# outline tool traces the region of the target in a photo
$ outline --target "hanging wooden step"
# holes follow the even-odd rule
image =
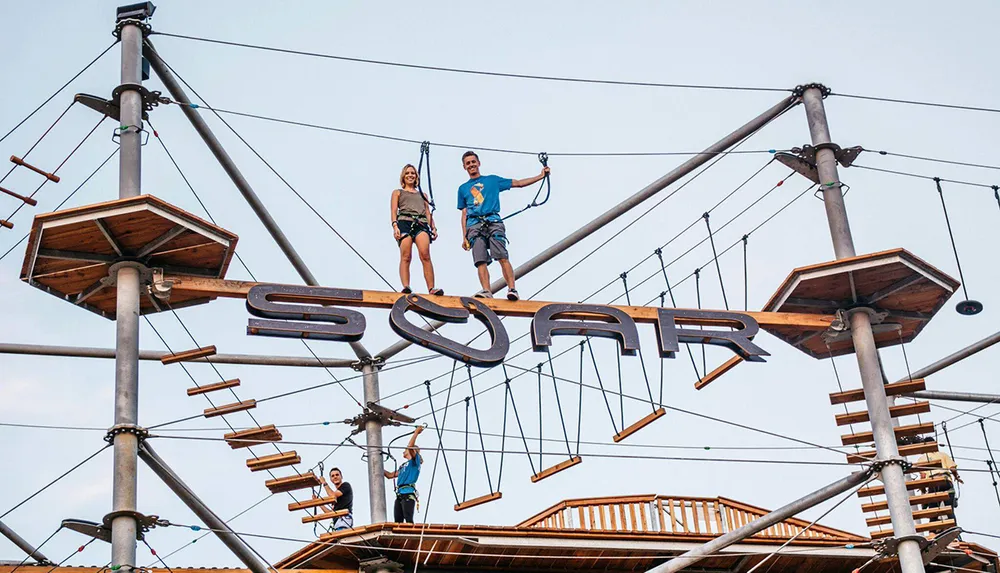
[[[694,386],[696,390],[700,390],[723,375],[736,366],[744,361],[744,359],[738,355],[732,357],[696,382]]]
[[[949,506],[940,507],[918,510],[913,511],[913,519],[927,519],[945,516],[953,519],[953,508]],[[885,515],[866,519],[866,524],[870,527],[881,525],[891,524],[891,519],[889,515]]]
[[[467,509],[493,501],[503,498],[500,490],[492,493],[459,503],[454,506],[454,511],[459,511]]]
[[[935,521],[921,523],[916,525],[916,530],[918,533],[927,532],[936,532],[951,528],[956,526],[956,522],[953,518],[949,520]],[[887,529],[879,531],[874,531],[869,534],[872,539],[877,539],[889,537],[893,537],[895,533],[890,529]]]
[[[930,434],[934,432],[934,424],[929,422],[927,423],[916,424],[905,426],[899,426],[893,429],[897,439],[906,436],[913,436],[925,434]],[[866,431],[853,434],[841,435],[842,444],[846,446],[869,443],[873,443],[873,431]]]
[[[1,226],[8,229],[13,229],[14,225],[10,222],[6,220],[2,219],[0,219],[0,226]]]
[[[240,386],[240,379],[234,379],[203,386],[191,388],[187,389],[187,396],[193,396],[203,394],[224,389]]]
[[[167,365],[175,363],[194,360],[211,356],[216,354],[217,350],[214,345],[176,353],[171,353],[163,355],[160,359],[162,364]]]
[[[534,483],[551,476],[562,471],[578,464],[582,462],[582,459],[578,456],[574,456],[574,457],[555,465],[545,469],[531,476],[531,481]]]
[[[232,449],[236,449],[253,446],[265,442],[279,442],[283,439],[281,434],[274,425],[268,425],[258,428],[254,428],[225,434],[224,438]]]
[[[204,410],[204,417],[209,418],[220,416],[236,412],[248,410],[256,407],[256,399],[245,400],[245,401],[228,404],[221,406],[210,408]]]
[[[904,457],[913,456],[938,451],[938,444],[934,442],[923,443],[898,446],[899,454]],[[876,459],[877,455],[876,450],[869,450],[847,455],[847,459],[848,463],[862,463]]]
[[[924,494],[910,497],[910,505],[927,505],[935,503],[947,502],[949,499],[949,494],[946,492],[933,492],[935,493]],[[888,509],[888,502],[884,500],[878,502],[862,504],[862,513],[869,513],[879,511],[883,511]]]
[[[664,415],[666,410],[662,407],[632,424],[613,436],[614,442],[619,442],[653,422]]]
[[[912,403],[893,406],[889,408],[891,417],[896,418],[904,416],[926,413],[930,412],[930,403],[926,401],[921,401]],[[836,415],[836,421],[837,425],[847,425],[869,421],[869,416],[867,411],[860,411]]]
[[[912,480],[905,483],[908,490],[915,490],[919,489],[924,490],[928,488],[934,488],[950,484],[950,480],[944,476],[939,476],[930,478]],[[885,495],[884,485],[880,484],[868,487],[862,489],[857,492],[858,497],[865,497]]]
[[[12,191],[2,187],[0,187],[0,192],[20,200],[26,204],[30,206],[37,206],[37,201],[30,197],[24,196]]]
[[[907,394],[925,389],[925,380],[921,378],[884,385],[885,392],[887,396],[893,396]],[[854,389],[830,394],[830,400],[833,405],[860,401],[864,401],[865,397],[863,389]]]
[[[12,155],[10,158],[11,162],[35,172],[45,177],[55,183],[59,183],[60,179],[57,175],[45,171],[37,167],[27,163],[17,156]]]
[[[309,515],[302,518],[302,523],[311,523],[325,520],[338,518],[346,515],[350,513],[348,509],[339,510],[328,512],[322,512],[315,515]]]
[[[296,511],[327,505],[334,505],[338,498],[334,497],[328,497],[324,498],[315,498],[299,502],[296,502],[288,504],[288,511]]]
[[[256,458],[247,459],[246,464],[251,472],[273,469],[297,464],[301,462],[300,456],[294,451],[287,452]]]
[[[272,479],[265,482],[265,486],[273,493],[278,493],[316,487],[321,484],[320,479],[312,472],[304,474]]]

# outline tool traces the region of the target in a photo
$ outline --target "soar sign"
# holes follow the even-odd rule
[[[399,297],[391,307],[389,325],[400,337],[451,358],[477,367],[490,367],[502,363],[509,349],[509,337],[496,311],[479,299],[464,297],[430,297],[412,294]],[[246,298],[247,310],[257,318],[249,319],[247,333],[253,335],[318,339],[348,342],[359,341],[365,333],[366,319],[362,313],[347,307],[368,305],[362,290],[272,284],[262,284],[251,287]],[[710,344],[727,347],[745,360],[761,362],[769,354],[751,341],[759,329],[757,321],[749,315],[736,312],[664,308],[656,308],[652,320],[658,340],[658,353],[661,358],[673,358],[681,343]],[[537,308],[531,316],[531,336],[535,352],[545,352],[555,336],[586,336],[616,339],[622,355],[635,355],[640,345],[636,320],[621,307],[588,304],[552,303]],[[485,349],[474,348],[420,327],[406,317],[409,312],[434,320],[450,323],[467,323],[471,315],[483,324],[490,336],[490,346]],[[437,303],[433,299],[459,302],[448,307]],[[498,303],[523,308],[528,302]],[[696,327],[680,328],[679,321]]]

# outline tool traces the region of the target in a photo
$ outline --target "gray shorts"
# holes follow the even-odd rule
[[[488,264],[494,260],[508,259],[507,240],[504,223],[499,222],[482,222],[474,224],[466,228],[466,238],[470,244],[475,266]]]

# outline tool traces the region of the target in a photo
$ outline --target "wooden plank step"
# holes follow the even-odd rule
[[[661,407],[654,412],[646,416],[632,424],[613,436],[613,441],[617,443],[623,440],[656,420],[664,415],[665,415],[665,409]]]
[[[288,511],[294,511],[327,505],[333,505],[337,502],[337,497],[327,497],[325,498],[314,498],[307,500],[288,504]]]
[[[204,417],[209,418],[215,417],[241,411],[252,409],[256,407],[256,399],[253,399],[243,401],[224,405],[213,408],[204,409]]]
[[[930,404],[926,401],[920,401],[918,402],[898,405],[890,407],[890,415],[895,418],[905,416],[930,412]],[[867,411],[860,411],[836,415],[836,421],[837,425],[847,425],[869,421],[869,416]]]
[[[454,511],[459,511],[497,500],[502,498],[502,493],[499,491],[488,494],[459,503],[454,506]]]
[[[254,428],[225,434],[224,438],[232,449],[236,449],[253,446],[265,442],[278,442],[283,439],[281,434],[274,425],[268,425],[258,428]]]
[[[187,389],[187,396],[193,396],[203,394],[219,390],[236,387],[240,385],[240,379],[233,379],[217,383]]]
[[[910,497],[910,505],[916,505],[946,502],[949,500],[949,494],[946,492],[933,492],[935,493],[924,494]],[[888,502],[886,500],[861,505],[863,513],[869,513],[877,511],[883,511],[888,509]]]
[[[314,515],[309,515],[302,518],[302,523],[309,523],[316,522],[328,519],[334,519],[348,514],[350,510],[343,509],[329,512],[321,512]]]
[[[917,455],[925,453],[938,451],[938,444],[934,442],[923,443],[898,446],[899,454],[904,457]],[[877,455],[875,450],[869,450],[847,455],[847,459],[848,463],[862,463],[876,459]]]
[[[273,493],[280,493],[315,487],[319,486],[321,483],[320,479],[314,474],[310,472],[305,474],[272,479],[265,482],[265,486]]]
[[[248,459],[245,463],[252,473],[254,472],[293,465],[301,462],[300,456],[294,451],[290,451],[272,455]]]
[[[900,426],[895,428],[895,434],[897,439],[906,436],[912,436],[924,434],[929,434],[934,432],[934,424],[929,422],[928,423],[916,424],[905,426]],[[841,435],[842,444],[846,446],[860,444],[873,443],[873,433],[869,431],[852,434]]]
[[[906,486],[908,490],[924,489],[932,487],[937,487],[947,485],[951,482],[946,476],[939,476],[937,477],[912,480],[906,482]],[[860,489],[857,493],[858,497],[866,497],[884,495],[884,485],[881,484]]]
[[[61,178],[53,173],[47,172],[31,164],[26,163],[22,158],[12,155],[9,160],[15,164],[26,168],[45,177],[55,183],[59,183]]]
[[[883,385],[887,396],[892,396],[905,394],[926,389],[925,380],[921,378],[891,384]],[[830,400],[833,405],[859,401],[865,401],[865,396],[862,388],[829,394]]]
[[[575,456],[567,460],[541,471],[536,474],[532,475],[530,479],[534,483],[551,476],[555,474],[578,464],[582,462],[582,460],[579,456]]]
[[[214,345],[176,353],[170,353],[163,355],[160,359],[162,364],[167,365],[180,362],[188,361],[215,355],[217,350]]]
[[[728,360],[707,374],[694,384],[695,390],[700,390],[723,375],[736,366],[744,361],[744,359],[738,355],[732,357]]]
[[[953,519],[953,508],[949,506],[938,507],[913,511],[913,519],[922,519],[933,518],[941,516],[947,516]],[[891,524],[891,519],[889,515],[885,515],[866,519],[866,524],[870,527],[881,525]]]
[[[917,532],[926,532],[931,531],[936,532],[951,528],[956,526],[956,522],[953,518],[949,520],[935,521],[917,524],[916,529]],[[869,534],[872,539],[877,539],[889,537],[893,537],[895,533],[890,529],[879,531],[874,531]]]
[[[37,205],[37,200],[30,197],[21,195],[6,188],[0,187],[0,193],[5,194],[20,200],[26,204],[33,207]]]

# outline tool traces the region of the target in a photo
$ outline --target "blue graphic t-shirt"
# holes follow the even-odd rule
[[[403,463],[399,468],[396,483],[398,494],[410,494],[415,493],[415,485],[419,477],[421,466],[421,457],[418,453],[415,457]]]
[[[512,180],[494,175],[484,175],[474,179],[471,179],[459,187],[457,209],[466,209],[467,217],[467,227],[483,220],[492,221],[500,221],[500,204],[499,193],[512,188]]]

